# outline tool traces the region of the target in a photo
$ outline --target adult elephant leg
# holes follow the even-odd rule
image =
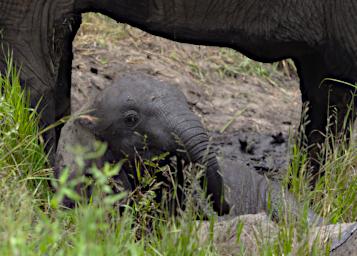
[[[321,57],[317,54],[311,54],[295,61],[300,79],[300,86],[303,106],[300,127],[301,134],[302,138],[300,138],[302,142],[300,146],[302,147],[307,146],[310,160],[310,170],[312,177],[311,185],[314,185],[320,169],[319,152],[319,147],[325,140],[324,134],[327,125],[328,111],[328,92],[327,88],[320,85],[324,78],[325,68]],[[307,139],[307,144],[303,143],[305,139]]]
[[[342,83],[329,80],[324,80],[326,81],[321,85],[329,89],[329,107],[330,109],[329,114],[331,115],[329,123],[330,127],[330,131],[333,136],[334,134],[334,140],[338,142],[344,143],[348,143],[350,141],[351,129],[354,122],[356,118],[356,90],[352,86],[346,85]]]
[[[300,78],[300,85],[302,96],[302,101],[304,105],[308,105],[307,111],[303,110],[302,113],[307,114],[307,123],[305,117],[302,116],[300,127],[306,136],[309,156],[310,160],[311,185],[314,186],[320,174],[320,169],[321,161],[320,157],[321,153],[321,146],[326,140],[327,127],[335,139],[344,132],[343,128],[346,123],[345,120],[349,123],[354,120],[353,111],[349,111],[350,104],[352,100],[352,90],[343,85],[339,85],[328,81],[323,82],[325,78],[330,77],[326,71],[326,66],[322,58],[319,54],[314,53],[295,61]]]
[[[72,43],[79,28],[81,23],[81,16],[73,16],[71,24],[71,30],[69,34],[64,38],[62,38],[63,41],[59,47],[63,45],[62,49],[62,57],[59,64],[58,74],[57,79],[55,91],[55,116],[56,122],[65,116],[70,115],[71,111],[71,79],[72,67],[73,53],[73,49]],[[61,130],[64,124],[61,124],[55,127],[56,138],[56,142],[58,142]],[[66,31],[61,34],[66,33]]]
[[[55,122],[55,99],[54,94],[52,90],[50,90],[40,93],[31,93],[31,106],[37,106],[37,110],[40,115],[40,125],[39,123],[40,130],[45,129]],[[43,133],[43,139],[45,143],[45,150],[48,154],[48,159],[50,164],[54,164],[54,152],[57,146],[56,134],[54,129],[50,129]],[[31,88],[27,88],[27,86],[24,87],[31,92],[35,92]]]
[[[6,59],[6,53],[11,52],[14,65],[20,69],[20,78],[24,87],[30,94],[32,107],[36,106],[40,103],[39,110],[41,114],[41,127],[46,127],[54,123],[65,111],[69,106],[69,96],[65,97],[63,95],[69,95],[71,59],[72,59],[70,44],[79,25],[79,14],[74,12],[74,0],[10,0],[0,3],[0,10],[2,14],[0,18],[0,24],[2,35],[0,42],[5,50],[1,58]],[[43,135],[46,142],[46,149],[50,154],[50,158],[52,158],[53,151],[49,151],[56,148],[56,136],[55,131],[50,130]]]
[[[55,120],[59,120],[65,116],[70,115],[71,111],[71,72],[71,68],[72,58],[68,56],[70,54],[64,54],[66,55],[62,58],[59,70],[58,80],[56,85],[55,92],[56,97],[55,98]],[[60,132],[64,124],[60,124],[55,127],[56,142],[58,142],[59,136],[60,136]]]

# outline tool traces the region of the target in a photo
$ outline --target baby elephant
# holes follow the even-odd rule
[[[168,152],[167,160],[174,155],[188,163],[196,163],[205,167],[205,175],[200,182],[202,186],[206,184],[206,193],[211,199],[214,210],[220,215],[228,213],[230,208],[224,197],[224,186],[215,154],[210,148],[208,135],[199,118],[190,110],[185,97],[179,90],[152,77],[141,73],[132,73],[123,76],[112,85],[101,92],[88,106],[84,106],[80,112],[88,113],[73,121],[69,121],[62,130],[57,151],[55,169],[56,178],[60,177],[62,170],[66,167],[70,168],[69,180],[85,175],[86,170],[80,172],[76,166],[73,154],[67,151],[69,145],[79,144],[83,146],[90,146],[94,140],[106,142],[108,146],[108,152],[102,160],[118,161],[125,158],[133,163],[137,154],[146,159]],[[125,173],[121,172],[119,179],[129,187],[133,187],[133,182],[129,180]],[[68,206],[73,206],[71,200],[67,199],[63,203]],[[80,185],[76,190],[81,191]],[[168,161],[162,161],[164,165]]]
[[[256,213],[263,211],[270,211],[273,218],[278,218],[282,210],[289,210],[293,214],[298,214],[301,206],[288,191],[283,193],[280,184],[268,180],[263,176],[251,171],[243,164],[228,160],[223,160],[218,163],[214,152],[210,149],[207,132],[203,127],[198,117],[192,113],[183,94],[175,88],[157,80],[150,76],[139,73],[135,73],[124,76],[98,95],[91,105],[83,107],[82,111],[91,110],[88,114],[66,124],[62,130],[57,152],[55,174],[58,179],[64,167],[71,167],[70,179],[85,175],[85,167],[83,172],[77,169],[73,154],[67,151],[66,146],[77,144],[88,147],[92,146],[93,141],[100,140],[108,144],[108,151],[103,158],[98,160],[96,165],[101,165],[103,161],[118,161],[126,157],[131,162],[135,161],[136,153],[145,159],[168,152],[168,159],[172,156],[177,156],[178,159],[184,159],[186,163],[199,163],[206,166],[205,178],[207,182],[207,192],[211,197],[214,210],[221,215],[228,213],[230,208],[224,198],[224,185],[220,172],[221,170],[225,182],[229,188],[227,196],[233,207],[231,214],[238,215]],[[130,177],[135,176],[135,172],[130,172],[131,168],[127,168],[124,172],[120,171],[118,179],[126,189],[132,189],[135,185]],[[322,219],[309,210],[309,222],[316,222],[321,223]],[[63,203],[68,206],[72,206],[73,202],[67,199]],[[162,166],[169,162],[164,160]],[[77,187],[79,193],[81,188]]]

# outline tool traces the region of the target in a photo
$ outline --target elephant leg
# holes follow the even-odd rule
[[[55,99],[52,92],[50,92],[43,95],[44,96],[34,97],[31,94],[31,106],[38,106],[38,111],[40,114],[40,123],[39,125],[41,130],[45,129],[55,122]],[[43,137],[45,144],[45,151],[48,155],[49,163],[53,166],[55,162],[55,151],[57,146],[57,142],[56,133],[55,129],[49,129],[48,131],[44,132]]]
[[[20,76],[20,83],[23,89],[30,93],[30,106],[33,108],[38,107],[37,112],[40,113],[40,129],[43,129],[54,123],[55,119],[55,110],[54,97],[51,89],[46,88],[41,86],[35,86],[41,84],[38,79],[34,76]],[[54,151],[50,149],[56,148],[56,136],[55,131],[52,129],[43,134],[43,138],[46,143],[45,147],[45,151],[49,154],[49,161],[52,165],[54,162]],[[7,61],[8,56],[3,53],[0,59],[0,71],[2,75],[7,74],[8,70],[8,65]],[[42,88],[36,91],[35,88]],[[17,67],[17,70],[21,70],[21,68]],[[10,49],[5,49],[8,51]],[[7,47],[7,45],[4,46]]]
[[[56,111],[55,115],[56,121],[62,118],[71,114],[71,80],[72,68],[73,52],[73,48],[72,43],[79,28],[81,23],[81,16],[75,16],[71,23],[71,29],[67,36],[63,38],[61,45],[63,50],[62,51],[62,56],[60,60],[56,84],[55,95],[55,105]],[[57,142],[59,138],[61,130],[64,124],[56,126],[55,130]]]
[[[299,130],[300,130],[301,142],[299,147],[308,147],[308,152],[310,161],[311,173],[310,173],[313,177],[312,186],[315,181],[315,177],[318,175],[320,167],[319,154],[319,144],[323,143],[325,139],[324,134],[327,125],[328,109],[328,94],[326,87],[320,86],[320,84],[324,76],[324,64],[321,60],[320,56],[312,54],[295,61],[300,79],[300,86],[303,106]]]
[[[321,162],[321,146],[326,140],[326,130],[336,138],[342,134],[346,134],[346,124],[353,122],[355,117],[354,110],[350,111],[350,107],[353,99],[352,88],[326,80],[323,82],[324,78],[330,77],[325,71],[325,64],[317,54],[312,54],[295,61],[297,67],[300,79],[300,85],[302,96],[302,100],[303,104],[308,106],[307,111],[303,110],[303,113],[306,113],[306,118],[302,115],[300,126],[306,136],[310,163],[311,185],[314,186],[318,178],[321,174],[319,170]]]
[[[356,103],[356,90],[353,90],[352,86],[345,85],[340,83],[326,80],[322,86],[328,87],[329,93],[329,103],[330,125],[330,131],[334,136],[334,140],[340,142],[349,142],[351,133],[351,126],[354,122],[356,118],[356,110],[357,112]]]
[[[59,120],[65,116],[70,115],[71,111],[71,76],[72,60],[73,56],[72,51],[65,53],[61,60],[59,70],[58,78],[56,86],[55,99],[55,120]],[[60,135],[60,132],[64,124],[61,124],[55,127],[56,139],[57,143]]]

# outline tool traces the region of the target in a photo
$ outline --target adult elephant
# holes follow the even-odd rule
[[[91,11],[105,14],[120,22],[131,24],[153,34],[186,43],[222,46],[233,48],[258,61],[269,62],[290,58],[294,60],[298,70],[303,103],[309,103],[308,115],[310,120],[305,128],[309,144],[315,145],[324,140],[323,133],[326,127],[330,105],[336,107],[338,115],[334,129],[338,134],[341,130],[344,116],[350,122],[354,120],[355,106],[352,111],[348,111],[348,106],[352,99],[352,87],[327,81],[320,85],[324,78],[331,78],[353,83],[357,81],[357,18],[354,14],[357,9],[357,3],[353,0],[272,0],[214,0],[210,1],[198,0],[25,0],[0,0],[0,23],[3,33],[3,41],[13,50],[16,64],[22,67],[22,78],[26,87],[30,89],[33,104],[43,97],[42,104],[43,112],[42,119],[45,124],[51,123],[66,113],[69,108],[72,49],[71,43],[80,24],[80,14]],[[48,134],[49,145],[55,145],[56,133]],[[317,157],[317,146],[311,152],[311,158]]]

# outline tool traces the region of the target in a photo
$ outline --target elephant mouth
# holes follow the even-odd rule
[[[131,157],[129,157],[129,161],[132,162],[139,161],[145,164],[146,165],[160,167],[171,166],[176,164],[178,158],[182,159],[181,158],[177,153],[177,152],[161,150],[135,150],[135,154]]]
[[[136,150],[135,155],[128,159],[131,167],[132,171],[138,171],[137,167],[139,162],[139,170],[142,176],[145,172],[151,175],[156,175],[161,179],[165,176],[165,180],[174,174],[175,176],[178,173],[182,174],[188,162],[186,157],[182,155],[177,151],[151,150]]]

